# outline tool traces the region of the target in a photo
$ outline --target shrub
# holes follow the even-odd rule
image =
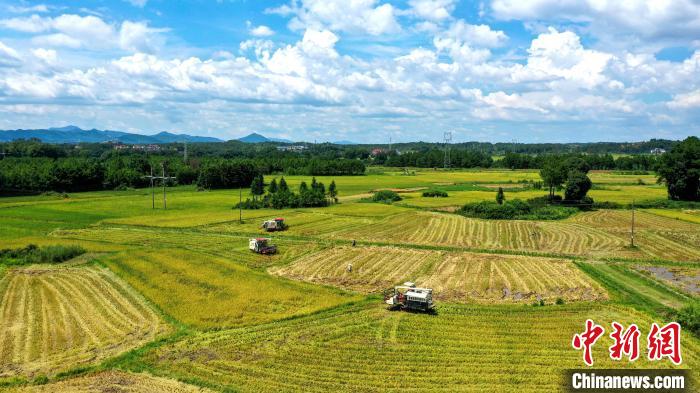
[[[682,310],[677,311],[674,319],[683,326],[683,328],[688,330],[692,332],[696,335],[700,335],[700,302],[694,302],[694,303],[681,309]]]
[[[565,300],[562,298],[560,297],[556,299],[555,304],[559,305],[563,305],[565,304]]]
[[[448,197],[448,193],[444,191],[440,190],[427,190],[429,191],[424,191],[422,194],[423,197]]]
[[[39,247],[33,244],[31,244],[23,248],[13,249],[4,249],[0,250],[0,262],[11,265],[17,265],[37,263],[59,263],[76,257],[85,253],[85,250],[81,246],[68,245],[70,246],[56,245]]]
[[[402,198],[396,192],[389,190],[382,190],[374,193],[372,197],[372,201],[375,202],[386,203],[390,203],[402,200]]]
[[[465,216],[470,217],[486,219],[503,219],[542,220],[556,220],[566,218],[577,212],[577,209],[568,207],[539,205],[532,205],[519,199],[507,201],[502,204],[487,201],[467,204],[460,209],[459,213]]]

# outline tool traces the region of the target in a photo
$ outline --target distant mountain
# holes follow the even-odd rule
[[[257,133],[252,133],[248,135],[237,139],[238,141],[246,143],[260,143],[269,142],[290,143],[294,143],[293,141],[285,139],[277,138],[269,138]]]
[[[211,137],[194,136],[183,134],[176,134],[167,132],[163,132],[153,135],[143,135],[119,131],[90,129],[92,130],[84,130],[78,127],[70,125],[63,127],[43,129],[22,130],[24,129],[0,131],[0,142],[5,142],[20,139],[27,139],[36,138],[41,140],[46,143],[97,143],[113,141],[129,144],[159,144],[181,142],[223,142],[219,139]]]
[[[358,143],[346,140],[342,140],[340,141],[332,142],[333,144],[340,145],[354,145],[358,144]]]

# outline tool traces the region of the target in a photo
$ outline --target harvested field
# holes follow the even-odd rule
[[[40,374],[53,374],[76,367],[94,364],[106,358],[142,345],[168,331],[168,327],[151,308],[142,297],[108,270],[97,266],[82,266],[60,267],[36,265],[26,268],[9,269],[0,281],[0,378],[18,376],[31,377]]]
[[[495,302],[531,301],[535,299],[553,300],[559,297],[569,300],[594,300],[607,298],[606,291],[580,271],[569,261],[558,259],[522,256],[420,250],[390,247],[337,247],[306,256],[287,266],[270,269],[271,273],[295,279],[336,286],[368,293],[380,291],[406,281],[414,281],[417,285],[433,287],[436,299],[461,302],[470,301]],[[348,272],[348,265],[352,265],[352,270]]]
[[[520,393],[563,391],[561,375],[565,369],[581,367],[581,353],[571,349],[572,332],[580,332],[587,317],[609,328],[611,321],[648,327],[653,319],[628,307],[588,304],[543,307],[519,306],[467,306],[453,305],[440,307],[436,316],[388,311],[378,304],[342,307],[305,317],[254,327],[196,335],[145,354],[143,360],[157,370],[162,369],[179,378],[194,378],[212,383],[217,388],[243,392],[277,391],[294,392],[456,392],[515,391]],[[601,343],[593,348],[595,366],[602,368],[668,368],[668,362],[650,362],[643,357],[633,363],[613,361],[609,359],[607,340],[601,338]],[[691,335],[683,335],[683,368],[696,369],[700,364],[700,342]]]
[[[45,385],[33,386],[11,389],[7,393],[51,393],[55,392],[72,393],[91,393],[95,392],[112,393],[204,393],[213,391],[164,378],[156,377],[145,374],[137,374],[118,371],[109,371],[75,378]]]
[[[700,261],[700,225],[689,222],[636,210],[635,214],[636,242],[642,253],[649,257],[672,260],[687,261]],[[629,241],[631,230],[631,210],[601,210],[575,215],[567,221],[594,227]]]
[[[618,255],[625,253],[626,240],[594,228],[575,223],[515,220],[484,220],[468,218],[454,214],[417,212],[408,214],[393,216],[369,226],[340,233],[338,237],[350,238],[354,237],[368,241],[381,242],[397,242],[413,244],[450,246],[480,249],[499,249],[575,255]]]

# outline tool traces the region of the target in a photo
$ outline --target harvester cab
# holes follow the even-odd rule
[[[281,231],[286,230],[287,226],[284,221],[284,218],[276,218],[272,220],[263,221],[262,228],[266,230],[268,232]]]
[[[428,288],[417,288],[413,282],[407,282],[400,286],[397,286],[384,292],[384,297],[385,303],[392,309],[413,310],[427,312],[431,311],[434,307],[432,296],[432,289]]]
[[[266,255],[270,255],[275,254],[277,250],[276,246],[269,243],[271,239],[265,238],[252,238],[249,242],[249,249],[254,252],[260,254]]]

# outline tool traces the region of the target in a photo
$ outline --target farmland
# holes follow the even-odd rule
[[[506,189],[506,200],[540,197],[544,192],[531,185],[541,179],[533,170],[450,171],[417,169],[408,174],[389,168],[373,168],[367,176],[336,177],[341,202],[324,208],[235,210],[239,190],[198,191],[188,186],[168,188],[168,209],[152,209],[149,189],[0,198],[0,240],[3,248],[54,244],[81,245],[89,254],[68,263],[19,266],[0,265],[0,383],[14,392],[75,391],[315,391],[558,391],[563,369],[581,367],[581,353],[571,349],[571,339],[589,317],[608,326],[612,320],[646,327],[653,321],[666,322],[675,310],[697,301],[697,273],[700,269],[700,224],[693,209],[647,209],[635,211],[635,247],[630,246],[631,209],[585,210],[563,220],[482,220],[449,213],[450,209],[468,202],[494,200],[498,186]],[[665,198],[664,190],[646,176],[600,171],[590,173],[596,187],[590,193],[597,201],[621,203]],[[406,280],[433,288],[438,310],[431,315],[386,311],[378,293]],[[700,367],[700,339],[683,331],[683,368]],[[596,367],[667,367],[669,363],[641,360],[632,364],[611,362],[603,345],[595,347]],[[268,235],[280,251],[271,257],[249,252],[248,238]],[[404,199],[391,205],[361,201],[377,189],[396,189]],[[285,232],[264,233],[260,227],[262,220],[282,216],[290,226]],[[424,188],[448,191],[448,198],[422,198]],[[292,188],[309,177],[284,176]],[[331,177],[318,177],[328,185]]]
[[[169,330],[167,326],[155,312],[148,306],[140,295],[127,286],[106,268],[95,266],[72,266],[58,268],[36,267],[9,269],[0,281],[0,377],[18,375],[33,376],[39,374],[51,374],[78,366],[87,365],[141,345],[156,338]]]
[[[538,310],[531,307],[495,306],[447,306],[440,309],[439,316],[427,317],[419,314],[389,313],[375,303],[345,307],[303,318],[246,329],[196,335],[169,347],[162,348],[146,355],[144,361],[167,376],[184,379],[192,378],[213,381],[216,388],[234,387],[244,393],[264,390],[322,392],[327,391],[445,391],[518,391],[531,392],[556,391],[561,383],[561,371],[580,365],[580,354],[570,348],[571,332],[578,330],[585,318],[648,325],[649,317],[626,307],[603,305],[569,305]],[[685,342],[685,366],[694,368],[698,361],[698,341]],[[594,356],[599,367],[622,367],[608,359],[606,346],[595,347]],[[640,358],[632,367],[640,368],[660,366]],[[537,364],[538,372],[532,372],[532,364]]]
[[[353,248],[339,247],[308,255],[285,267],[271,269],[272,273],[302,280],[337,286],[369,293],[382,291],[397,282],[412,281],[419,285],[433,288],[437,299],[461,302],[468,301],[509,302],[545,299],[552,301],[557,298],[572,300],[590,300],[606,298],[604,291],[594,282],[577,270],[571,262],[557,259],[521,256],[447,252],[383,247]],[[352,265],[352,271],[348,271],[347,265]]]

